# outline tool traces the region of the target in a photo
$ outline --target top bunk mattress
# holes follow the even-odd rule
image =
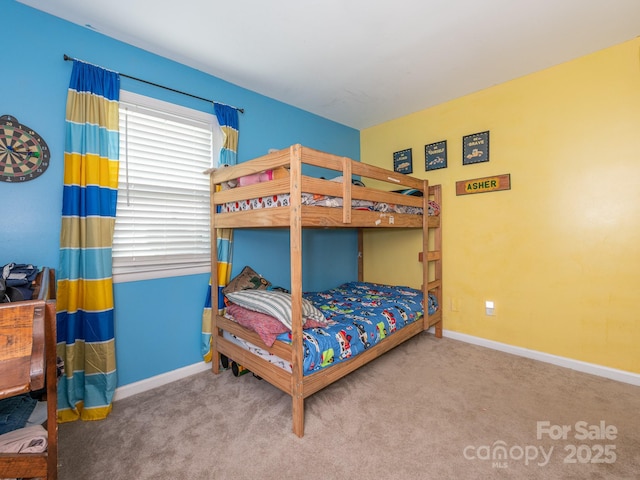
[[[226,203],[220,206],[220,213],[228,213],[277,207],[286,207],[290,205],[290,194],[285,193],[269,196],[261,197]],[[423,208],[384,202],[378,202],[363,200],[352,200],[352,208],[356,210],[372,211],[386,213],[397,213],[419,215],[423,215]],[[306,193],[302,193],[302,204],[308,206],[318,206],[336,208],[342,208],[343,204],[343,197],[335,197],[324,195],[318,195]],[[432,200],[428,200],[428,215],[433,216],[439,215],[440,207],[438,203]]]

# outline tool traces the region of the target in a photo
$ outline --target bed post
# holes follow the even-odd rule
[[[291,285],[292,317],[292,375],[291,379],[292,411],[293,431],[298,437],[302,437],[304,433],[304,405],[303,372],[302,303],[302,251],[301,184],[302,178],[301,167],[301,158],[302,154],[300,145],[295,145],[290,148],[290,251]]]
[[[435,326],[435,334],[436,338],[442,338],[443,332],[443,308],[444,303],[443,298],[442,257],[442,216],[440,214],[438,226],[435,230],[434,249],[437,253],[437,258],[434,263],[435,278],[439,283],[436,291],[436,295],[440,310],[440,320]],[[437,185],[433,191],[434,196],[433,200],[442,208],[442,190],[441,185]]]
[[[429,299],[428,295],[429,291],[429,264],[428,260],[429,246],[429,218],[428,214],[429,198],[429,187],[428,180],[423,180],[423,194],[422,237],[422,245],[423,259],[422,264],[423,274],[422,285],[424,318],[424,328],[426,331],[429,327],[428,312]]]
[[[220,355],[217,348],[217,338],[219,334],[217,326],[217,317],[219,309],[218,302],[218,264],[217,260],[218,256],[217,247],[217,230],[215,226],[215,220],[216,206],[214,200],[214,194],[216,190],[216,186],[213,179],[213,171],[210,174],[210,213],[211,223],[210,227],[211,245],[211,274],[210,278],[211,290],[211,338],[212,370],[214,374],[218,374],[220,366]]]

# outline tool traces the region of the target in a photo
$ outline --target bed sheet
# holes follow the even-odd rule
[[[262,197],[235,202],[231,202],[221,205],[221,213],[227,213],[265,208],[289,206],[290,202],[290,194],[286,193],[267,197]],[[374,202],[362,200],[352,200],[352,207],[356,209],[382,212],[385,213],[401,213],[423,215],[423,209],[419,207],[415,207],[379,202]],[[302,204],[307,206],[342,207],[343,201],[342,197],[335,197],[302,193]],[[428,215],[438,215],[440,210],[439,205],[433,201],[429,201],[429,208]]]
[[[348,282],[336,288],[321,292],[304,293],[303,295],[322,311],[326,317],[336,323],[327,327],[303,329],[304,359],[303,374],[307,375],[334,364],[345,361],[370,348],[398,330],[414,322],[423,315],[422,294],[420,290],[404,287],[391,286],[367,282]],[[227,338],[269,361],[291,372],[291,366],[281,359],[248,342],[225,333]],[[430,294],[427,302],[429,315],[436,312],[438,308],[436,297]],[[277,339],[286,343],[291,343],[291,332],[279,334]]]

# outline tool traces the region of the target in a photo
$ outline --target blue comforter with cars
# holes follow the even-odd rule
[[[308,375],[328,366],[345,361],[370,348],[398,330],[420,318],[424,314],[422,291],[408,287],[390,286],[366,282],[349,282],[335,288],[320,292],[305,293],[303,297],[309,300],[324,313],[325,317],[336,324],[320,328],[303,329],[304,353],[304,374]],[[437,301],[434,295],[429,294],[428,303],[428,314],[432,315],[438,308]],[[290,343],[292,335],[288,332],[279,335],[278,340]]]

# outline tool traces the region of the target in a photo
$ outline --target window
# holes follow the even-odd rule
[[[209,177],[203,173],[213,165],[212,158],[218,158],[222,137],[215,115],[198,111],[123,91],[120,100],[120,159],[118,197],[113,247],[113,273],[115,282],[120,282],[210,272],[209,183]]]

